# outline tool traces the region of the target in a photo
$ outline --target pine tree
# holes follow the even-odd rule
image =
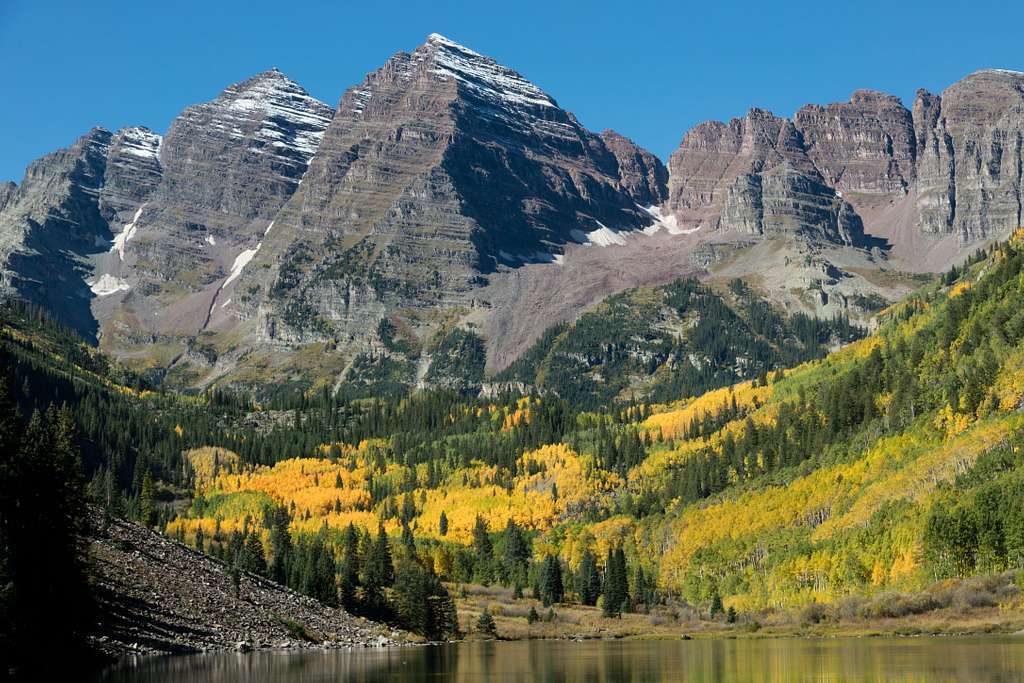
[[[448,529],[448,520],[446,515],[444,511],[441,511],[439,519],[439,535],[443,537],[447,535]]]
[[[557,557],[553,555],[547,555],[543,565],[540,589],[541,587],[541,598],[544,605],[549,606],[553,604],[562,602],[564,597],[564,592],[561,565]]]
[[[490,614],[489,609],[485,608],[480,615],[477,621],[476,626],[477,631],[483,635],[489,637],[497,637],[497,628],[496,623],[492,615]]]
[[[481,516],[477,515],[473,531],[473,546],[475,554],[474,571],[476,579],[482,584],[487,585],[493,580],[493,547],[485,520]]]
[[[603,591],[603,612],[605,616],[621,616],[623,606],[629,601],[628,588],[628,582],[624,551],[620,547],[614,550],[609,549],[605,567]]]
[[[596,558],[593,552],[588,549],[583,553],[577,575],[577,588],[582,604],[589,606],[596,605],[597,601],[601,594],[601,578],[598,570]]]
[[[358,591],[360,583],[359,576],[361,563],[359,553],[359,534],[354,524],[350,522],[345,532],[344,541],[344,555],[339,576],[339,598],[342,605],[345,609],[352,612],[358,608]]]
[[[363,608],[368,616],[380,618],[386,615],[388,606],[385,598],[384,589],[394,583],[394,568],[387,536],[382,523],[380,523],[376,539],[373,543],[365,560],[363,576]]]
[[[139,498],[139,519],[142,524],[149,527],[153,526],[156,521],[156,513],[154,499],[154,482],[151,474],[148,470],[143,477]]]

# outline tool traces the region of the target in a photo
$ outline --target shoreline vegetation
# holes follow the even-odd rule
[[[545,607],[542,600],[530,598],[513,599],[513,590],[495,586],[467,585],[448,587],[455,597],[464,640],[619,639],[623,640],[721,638],[813,638],[1002,635],[1024,635],[1024,602],[1017,581],[1024,577],[1010,573],[938,582],[927,590],[916,593],[887,592],[868,597],[851,596],[835,604],[814,603],[795,610],[761,610],[755,613],[731,616],[727,610],[711,618],[705,611],[682,605],[661,605],[642,612],[624,612],[618,617],[603,617],[601,607],[566,602]],[[481,634],[476,627],[480,615],[485,609],[494,618],[495,635]],[[538,617],[530,619],[531,609]]]

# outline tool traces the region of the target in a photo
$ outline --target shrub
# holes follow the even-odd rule
[[[804,607],[800,613],[800,624],[807,625],[817,624],[826,619],[827,613],[827,609],[825,605],[816,602],[812,602]]]
[[[491,637],[497,637],[497,628],[493,617],[486,607],[478,619],[476,625],[477,631],[483,635]]]

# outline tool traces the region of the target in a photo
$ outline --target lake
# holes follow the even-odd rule
[[[389,649],[275,652],[146,658],[113,667],[93,680],[108,683],[131,681],[147,683],[224,682],[246,681],[387,683],[394,681],[485,681],[553,683],[764,682],[814,681],[845,682],[890,681],[940,683],[944,681],[1024,681],[1024,637],[974,637],[962,638],[761,639],[668,641],[549,641],[485,642]]]

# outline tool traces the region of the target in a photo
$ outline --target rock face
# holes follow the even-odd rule
[[[104,342],[116,346],[141,342],[155,335],[176,342],[197,334],[209,321],[219,290],[231,276],[234,264],[254,250],[273,217],[297,187],[333,114],[328,106],[316,100],[277,70],[270,70],[227,89],[213,101],[187,108],[172,124],[165,138],[155,146],[159,154],[147,158],[159,166],[158,181],[144,193],[135,193],[135,212],[121,223],[111,254],[117,251],[116,263],[100,263],[98,277],[116,277],[119,290],[98,292],[99,297],[117,296],[95,307],[100,321],[131,319],[131,326],[105,326],[105,332],[122,337]],[[132,149],[150,152],[155,150],[151,136]]]
[[[21,184],[17,187],[5,186],[3,208],[0,212],[0,294],[15,295],[42,305],[90,338],[95,338],[97,327],[89,309],[90,291],[85,281],[88,271],[85,259],[91,254],[104,249],[110,238],[110,231],[99,209],[99,199],[106,169],[111,133],[98,127],[80,138],[70,147],[49,154],[30,165]]]
[[[794,125],[803,137],[804,148],[828,185],[841,191],[874,194],[905,193],[913,179],[916,148],[916,141],[912,116],[897,97],[869,90],[855,91],[849,102],[824,106],[806,105],[795,114]]]
[[[239,288],[260,290],[261,297],[237,308],[242,317],[256,316],[264,339],[290,342],[329,337],[351,338],[373,332],[384,311],[400,306],[472,305],[472,293],[491,272],[529,262],[550,261],[568,244],[581,241],[594,230],[626,231],[650,226],[652,219],[638,204],[651,205],[662,195],[664,171],[654,158],[617,135],[610,145],[585,129],[549,96],[515,72],[436,33],[412,53],[400,53],[346,93],[301,186],[278,215],[254,264],[241,278]]]
[[[862,226],[849,205],[826,182],[808,154],[803,137],[793,123],[760,109],[751,109],[745,117],[726,124],[711,122],[699,125],[688,133],[670,161],[669,208],[684,228],[730,231],[748,235],[806,234],[838,244],[856,245],[863,242]]]
[[[1024,73],[999,70],[985,70],[973,74],[948,88],[939,97],[920,90],[914,104],[914,122],[920,148],[918,208],[920,229],[929,232],[953,232],[964,242],[1003,236],[1009,228],[1020,226],[1022,221],[1022,168],[1024,154]]]
[[[615,157],[618,163],[621,188],[643,206],[660,206],[668,197],[668,171],[660,159],[637,145],[631,140],[612,130],[607,130],[599,134],[602,140]]]
[[[911,112],[896,97],[869,90],[856,91],[848,103],[804,106],[790,122],[758,109],[728,123],[704,122],[687,133],[671,160],[668,208],[684,226],[745,233],[802,232],[857,245],[861,206],[907,202],[916,231],[929,234],[956,234],[960,244],[1001,237],[1021,224],[1022,138],[1024,134],[1024,73],[989,70],[975,73],[947,89],[940,97],[919,90]],[[868,223],[866,232],[886,232],[885,225]],[[769,220],[771,212],[784,219]],[[892,212],[880,215],[892,221]]]

